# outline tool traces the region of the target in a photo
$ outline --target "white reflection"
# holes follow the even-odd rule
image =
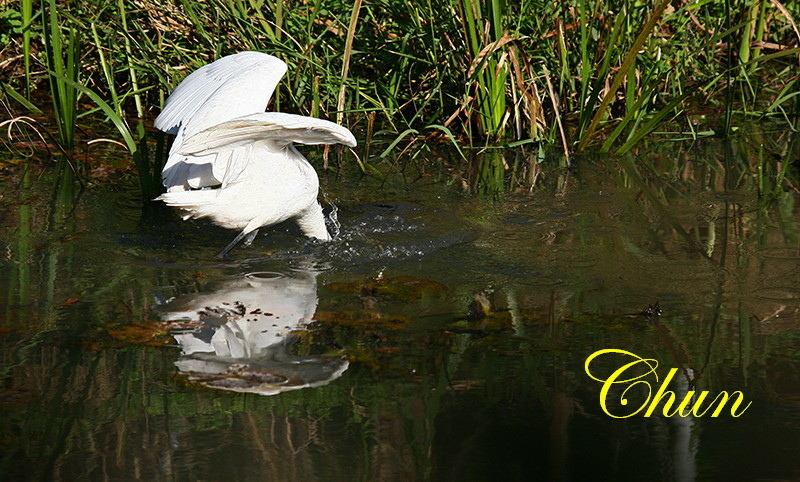
[[[694,421],[692,417],[677,415],[668,418],[673,425],[672,440],[672,453],[674,476],[675,480],[684,481],[695,480],[697,475],[696,459],[699,446],[698,440],[694,433]],[[684,400],[692,388],[690,383],[695,377],[694,370],[686,367],[684,372],[676,378],[676,400]]]
[[[176,363],[177,368],[192,381],[211,388],[265,395],[273,395],[285,391],[324,385],[337,378],[348,368],[348,362],[340,358],[324,356],[299,356],[291,354],[290,347],[298,338],[293,332],[304,328],[311,321],[317,306],[316,273],[302,271],[289,274],[260,272],[224,282],[212,292],[184,295],[155,308],[165,321],[186,321],[198,326],[194,331],[173,335],[182,348],[182,355]]]

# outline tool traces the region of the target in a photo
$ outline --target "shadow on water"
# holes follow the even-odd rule
[[[798,478],[795,453],[800,449],[800,235],[793,172],[786,166],[796,158],[795,146],[755,137],[725,144],[653,146],[646,154],[612,160],[577,158],[573,170],[539,168],[539,157],[492,157],[493,168],[455,165],[384,179],[343,176],[326,184],[341,226],[333,243],[322,244],[300,238],[290,225],[275,227],[222,262],[212,258],[233,234],[202,222],[183,222],[169,210],[142,211],[135,185],[126,181],[87,189],[81,197],[60,188],[49,170],[12,173],[0,186],[4,255],[0,279],[3,316],[0,328],[3,383],[0,393],[0,471],[4,479],[148,478],[321,480],[586,479]],[[669,387],[681,399],[688,391],[740,391],[751,405],[742,416],[690,417],[655,415],[614,419],[600,407],[601,384],[586,375],[584,363],[593,352],[612,347],[659,361],[658,375],[677,367]],[[627,392],[629,405],[622,405],[618,386],[608,395],[608,410],[617,415],[648,400],[641,384]],[[596,373],[612,373],[621,363],[614,357],[597,362]]]

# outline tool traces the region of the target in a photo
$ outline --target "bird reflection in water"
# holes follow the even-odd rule
[[[183,351],[175,366],[191,381],[210,388],[266,395],[273,395],[286,391],[324,385],[341,376],[348,367],[348,362],[342,358],[322,355],[300,356],[291,353],[291,347],[298,339],[295,331],[304,329],[313,318],[317,306],[316,273],[305,271],[288,274],[261,272],[226,281],[212,292],[183,295],[155,308],[165,321],[188,321],[198,326],[194,331],[174,334]]]

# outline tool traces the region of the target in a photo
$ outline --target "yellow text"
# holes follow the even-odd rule
[[[671,368],[662,382],[656,372],[658,361],[654,359],[646,359],[628,351],[617,349],[603,349],[592,353],[585,361],[585,372],[591,378],[602,383],[599,400],[602,410],[612,418],[628,418],[641,413],[643,417],[649,417],[658,410],[659,405],[663,403],[660,413],[667,417],[679,416],[684,417],[702,417],[712,410],[710,417],[718,417],[731,399],[730,414],[734,417],[739,417],[749,408],[752,402],[748,402],[743,408],[744,396],[741,391],[735,391],[730,394],[725,391],[720,392],[714,399],[704,405],[704,403],[709,396],[709,391],[696,392],[692,390],[687,390],[682,399],[673,391],[667,389],[677,372],[677,368]],[[610,354],[623,355],[631,360],[615,369],[606,380],[595,376],[590,369],[591,364],[596,358]],[[614,414],[609,408],[609,398],[612,387],[620,384],[627,385],[619,397],[619,404],[627,409],[625,414]],[[642,389],[646,396],[643,402],[637,407],[628,407],[631,400],[627,392],[635,387]],[[654,395],[653,386],[646,378],[651,376],[658,385]]]

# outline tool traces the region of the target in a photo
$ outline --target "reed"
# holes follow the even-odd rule
[[[101,115],[119,131],[146,185],[154,185],[159,161],[152,156],[159,143],[145,128],[176,84],[191,71],[225,54],[247,49],[267,51],[287,61],[290,70],[275,94],[272,108],[338,120],[357,131],[366,131],[371,151],[420,149],[437,139],[463,147],[528,146],[550,150],[626,153],[656,132],[673,132],[678,137],[729,133],[758,119],[795,129],[797,87],[796,64],[800,33],[795,20],[800,13],[800,4],[775,0],[671,3],[628,0],[570,0],[566,2],[481,0],[427,0],[422,2],[342,0],[298,1],[290,10],[280,0],[182,0],[168,5],[149,0],[134,3],[87,0],[78,6],[64,0],[45,0],[39,13],[29,0],[19,1],[22,30],[16,35],[22,74],[4,81],[4,96],[30,110],[28,87],[49,89],[62,144],[67,148],[74,143],[74,126],[79,117]],[[95,106],[77,113],[79,98],[89,98]],[[46,65],[46,76],[32,73],[38,60]],[[364,167],[372,161],[362,156]]]
[[[624,53],[623,59],[607,88],[602,88],[604,92],[601,98],[601,86],[599,82],[595,81],[588,102],[591,106],[596,99],[601,99],[585,129],[581,132],[578,150],[583,150],[594,137],[596,131],[601,121],[607,114],[607,110],[612,101],[616,98],[618,89],[628,79],[631,84],[634,79],[629,79],[628,75],[634,65],[640,50],[644,45],[646,40],[650,37],[657,22],[666,8],[670,4],[670,0],[663,0],[656,5],[631,46]],[[626,19],[626,15],[617,15],[612,33],[609,37],[609,43],[606,47],[601,69],[601,73],[610,74],[610,61],[611,53],[615,51],[611,46],[621,42],[622,27]],[[635,90],[634,87],[627,90]],[[583,115],[584,119],[589,117]],[[585,112],[589,112],[588,108]]]
[[[65,34],[62,27],[57,4],[55,0],[49,0],[43,4],[42,16],[46,17],[47,25],[41,30],[45,49],[45,56],[55,119],[57,124],[62,146],[67,149],[71,149],[74,143],[79,91],[73,85],[78,83],[80,69],[79,36],[78,29],[74,27],[68,27]]]
[[[33,0],[20,0],[20,10],[22,25],[22,52],[24,68],[24,86],[25,98],[30,100],[31,88],[31,47],[33,11]]]
[[[477,116],[477,134],[495,140],[502,138],[504,133],[509,114],[507,110],[506,84],[509,77],[509,67],[503,47],[513,39],[506,34],[504,26],[505,8],[500,0],[461,0],[459,6],[472,59],[467,74],[468,99],[473,99],[472,105],[465,106],[469,117]]]

